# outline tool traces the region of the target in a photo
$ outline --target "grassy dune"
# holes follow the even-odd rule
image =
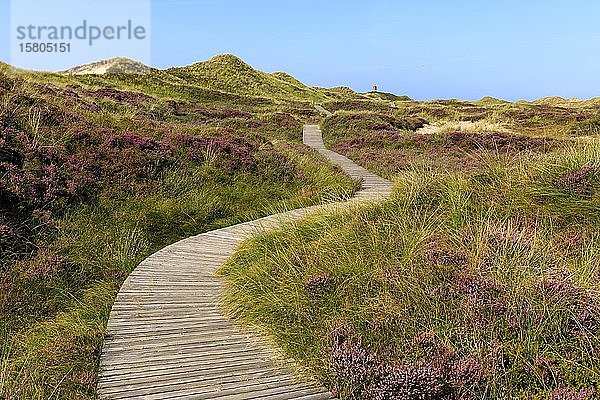
[[[279,99],[279,92],[241,93],[220,92],[159,70],[146,75],[76,76],[30,73],[16,74],[7,67],[0,72],[0,251],[0,399],[94,398],[100,350],[107,319],[118,288],[137,263],[156,250],[184,237],[273,213],[347,195],[354,190],[354,183],[313,151],[301,144],[302,123],[317,117],[309,102]],[[212,72],[216,76],[223,72],[217,64]]]
[[[250,95],[259,97],[289,100],[322,101],[326,97],[317,91],[306,86],[288,75],[270,74],[256,70],[238,58],[232,55],[227,54],[216,56],[209,60],[184,67],[172,68],[166,71],[170,74],[199,86],[228,93]]]
[[[594,399],[600,386],[600,286],[598,276],[600,249],[600,144],[596,138],[574,135],[570,129],[596,112],[583,106],[571,109],[509,103],[483,107],[457,102],[406,103],[400,110],[385,109],[382,104],[352,99],[330,103],[340,110],[322,123],[328,145],[378,173],[396,180],[392,200],[317,215],[247,242],[221,272],[231,285],[225,299],[231,314],[274,338],[287,353],[313,372],[344,399],[487,399],[491,398]],[[414,133],[423,118],[456,127],[431,134]],[[463,130],[452,124],[482,113],[481,125]],[[503,131],[479,130],[482,126],[496,127],[500,121]],[[527,119],[508,118],[516,113],[531,113]]]

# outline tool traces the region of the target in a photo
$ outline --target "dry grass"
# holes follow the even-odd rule
[[[450,121],[436,122],[429,124],[418,130],[416,132],[421,134],[428,135],[442,134],[452,132],[483,133],[492,132],[508,133],[506,134],[514,133],[514,131],[501,122],[493,122],[485,120],[481,120],[479,121]]]

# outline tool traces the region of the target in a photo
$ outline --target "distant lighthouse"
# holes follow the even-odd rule
[[[373,91],[376,92],[377,92],[378,88],[376,84],[374,84],[373,87]]]

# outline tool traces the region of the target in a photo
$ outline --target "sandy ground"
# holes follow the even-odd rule
[[[501,124],[482,121],[475,122],[471,121],[457,121],[447,122],[435,122],[424,126],[416,131],[416,133],[423,134],[434,134],[442,132],[458,131],[467,132],[499,132],[508,133],[512,132]]]

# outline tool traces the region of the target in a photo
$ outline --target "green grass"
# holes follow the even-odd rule
[[[544,128],[538,128],[531,132],[531,127],[518,127],[503,119],[495,120],[495,114],[491,114],[482,119],[471,121],[454,118],[436,121],[433,125],[422,127],[429,121],[421,117],[390,110],[386,111],[362,110],[358,111],[337,111],[322,122],[322,128],[325,142],[332,150],[345,155],[360,165],[386,178],[393,179],[396,175],[416,166],[435,172],[451,171],[470,174],[481,168],[485,168],[490,159],[502,157],[507,164],[523,159],[531,159],[546,153],[558,151],[567,143],[579,140],[576,136],[584,133],[564,132],[560,135],[548,135]],[[547,116],[541,110],[537,110],[539,123],[545,126],[551,123]],[[588,126],[585,120],[577,126]],[[572,114],[577,115],[579,111],[571,110]],[[445,105],[445,109],[451,106]]]
[[[326,97],[319,92],[290,77],[276,74],[270,74],[256,70],[235,56],[228,54],[216,56],[207,61],[194,64],[184,67],[172,68],[166,71],[172,75],[199,86],[228,93],[248,95],[273,99],[316,101],[322,101]]]
[[[301,144],[302,124],[318,115],[308,102],[272,97],[260,99],[250,92],[231,94],[208,89],[164,72],[130,76],[68,76],[8,71],[0,75],[0,219],[1,238],[0,313],[0,399],[95,399],[99,356],[109,312],[120,285],[138,263],[153,252],[177,240],[206,231],[282,211],[346,197],[355,190],[355,184],[314,151]]]
[[[231,314],[269,334],[286,352],[347,398],[373,398],[405,399],[407,384],[426,398],[559,398],[591,398],[600,384],[599,287],[597,272],[600,243],[600,145],[596,143],[573,147],[535,161],[521,160],[508,166],[501,159],[471,176],[443,173],[427,174],[417,168],[399,175],[392,200],[383,203],[349,207],[336,212],[323,212],[247,242],[221,272],[231,285],[225,299]],[[396,393],[385,398],[386,390]]]
[[[331,99],[324,102],[325,108],[331,111],[341,111],[364,112],[401,118],[408,117],[419,117],[433,123],[441,123],[465,121],[488,123],[492,125],[500,124],[509,130],[531,136],[559,138],[566,136],[583,136],[596,135],[594,129],[580,129],[579,123],[585,124],[584,120],[595,121],[598,117],[598,98],[581,101],[548,98],[532,102],[521,101],[513,103],[488,97],[474,102],[455,100],[436,100],[425,102],[407,100],[395,101],[392,108],[389,101],[376,100],[386,98],[385,93],[368,97],[348,97],[340,99]]]
[[[108,314],[120,283],[141,260],[155,251],[177,240],[197,233],[270,214],[273,209],[288,209],[312,203],[316,193],[304,193],[290,198],[293,189],[246,179],[239,179],[227,186],[203,181],[200,188],[196,182],[176,182],[178,188],[194,185],[196,190],[171,193],[173,177],[168,177],[169,182],[159,183],[164,193],[103,202],[96,206],[74,210],[61,221],[60,231],[49,246],[78,268],[69,274],[69,282],[39,282],[33,279],[18,283],[26,285],[29,292],[46,294],[41,298],[29,300],[32,308],[26,315],[36,313],[36,309],[43,305],[49,315],[14,322],[15,327],[7,326],[12,335],[5,344],[13,348],[7,355],[7,382],[0,382],[0,387],[9,398],[48,398],[53,394],[58,398],[86,398],[94,396],[98,358]],[[38,277],[45,280],[51,277],[46,275]],[[333,187],[344,188],[338,182]],[[14,369],[24,372],[14,375]]]
[[[24,72],[0,63],[0,265],[0,399],[94,399],[102,338],[112,303],[122,281],[147,255],[181,238],[280,211],[347,197],[357,185],[313,151],[300,144],[302,123],[320,121],[312,101],[338,112],[323,123],[327,143],[380,174],[397,179],[396,196],[389,202],[321,214],[248,243],[224,271],[232,285],[229,297],[230,310],[250,324],[273,335],[284,349],[349,398],[399,382],[389,377],[426,375],[436,388],[415,381],[419,390],[450,389],[464,398],[543,396],[550,390],[570,391],[598,386],[596,323],[597,319],[598,201],[598,148],[595,139],[596,101],[574,103],[554,98],[532,103],[439,101],[417,102],[387,94],[360,95],[347,88],[310,88],[286,74],[258,72],[234,56],[222,55],[202,63],[141,75],[77,76]],[[425,122],[471,121],[498,124],[523,135],[554,138],[586,136],[588,148],[556,146],[551,151],[477,152],[478,144],[491,144],[488,136],[475,137],[444,131],[421,144],[413,131]],[[475,168],[460,172],[467,157],[476,158]]]

